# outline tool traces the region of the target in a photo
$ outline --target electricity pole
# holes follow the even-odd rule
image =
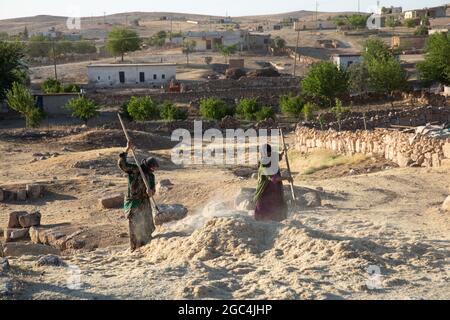
[[[294,25],[297,32],[297,36],[296,47],[294,55],[294,77],[296,76],[297,62],[297,58],[299,46],[300,33],[300,29],[297,25],[297,23],[294,24]]]
[[[58,80],[57,71],[56,56],[55,45],[55,41],[56,40],[52,39],[52,48],[53,54],[54,70],[55,79],[56,81]]]

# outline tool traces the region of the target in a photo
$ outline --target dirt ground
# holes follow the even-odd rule
[[[33,202],[0,204],[0,225],[5,226],[9,212],[19,210],[40,210],[43,224],[68,224],[75,230],[79,230],[89,245],[84,250],[62,253],[66,267],[36,267],[37,257],[25,256],[9,259],[14,290],[13,299],[333,299],[449,299],[450,217],[438,208],[448,194],[450,168],[396,168],[382,160],[363,157],[348,159],[333,158],[333,162],[323,162],[331,155],[318,154],[302,157],[291,152],[296,190],[318,189],[324,203],[318,208],[291,208],[289,219],[281,223],[263,223],[254,221],[249,212],[236,211],[231,203],[242,187],[256,187],[256,180],[235,176],[230,167],[176,166],[170,160],[171,140],[146,133],[131,133],[136,137],[140,155],[155,155],[162,164],[156,179],[171,179],[174,189],[156,196],[157,203],[183,203],[189,210],[189,216],[184,220],[158,228],[151,244],[134,253],[129,252],[127,222],[121,210],[100,210],[97,201],[100,196],[126,191],[126,179],[116,166],[117,156],[124,148],[119,131],[103,130],[73,133],[62,127],[59,135],[26,135],[20,130],[0,130],[0,187],[13,187],[36,181],[47,186],[48,191],[44,198]],[[37,152],[60,153],[45,160],[34,160]]]

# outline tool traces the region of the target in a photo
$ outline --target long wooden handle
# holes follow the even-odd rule
[[[142,179],[146,187],[146,190],[150,190],[150,186],[149,185],[145,174],[140,164],[133,148],[131,148],[131,152],[136,164],[138,168]],[[124,133],[128,142],[132,142],[131,141],[120,114],[118,114],[118,117]],[[157,213],[160,213],[159,209],[153,197],[152,197],[148,195],[150,202],[154,204]]]
[[[294,188],[294,185],[292,179],[293,179],[289,161],[288,156],[287,148],[283,131],[281,128],[279,128],[282,140],[283,145],[284,153],[285,158],[288,172],[289,176],[291,179],[290,184],[291,190],[291,194],[294,201],[296,200]]]

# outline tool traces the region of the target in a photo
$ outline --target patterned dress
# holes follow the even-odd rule
[[[281,174],[279,170],[275,175],[267,175],[265,166],[261,165],[258,172],[258,182],[256,194],[254,200],[256,204],[255,215],[255,219],[259,221],[275,221],[280,222],[287,219],[287,214],[288,208],[284,198],[283,184],[280,180],[281,178]]]
[[[144,182],[141,177],[138,166],[127,162],[127,153],[122,153],[119,158],[118,165],[122,171],[128,174],[128,190],[124,205],[124,210],[129,221],[130,244],[132,251],[148,244],[152,238],[152,234],[155,230],[155,227],[153,219],[152,210]],[[146,172],[144,171],[148,179],[150,189],[155,189],[155,177],[153,173]]]

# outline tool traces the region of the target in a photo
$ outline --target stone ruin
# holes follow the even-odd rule
[[[0,188],[0,202],[7,202],[20,201],[35,200],[40,198],[44,196],[45,191],[45,187],[43,185],[35,184],[29,184],[23,189],[19,188],[19,189],[15,191],[11,190],[7,190]]]

